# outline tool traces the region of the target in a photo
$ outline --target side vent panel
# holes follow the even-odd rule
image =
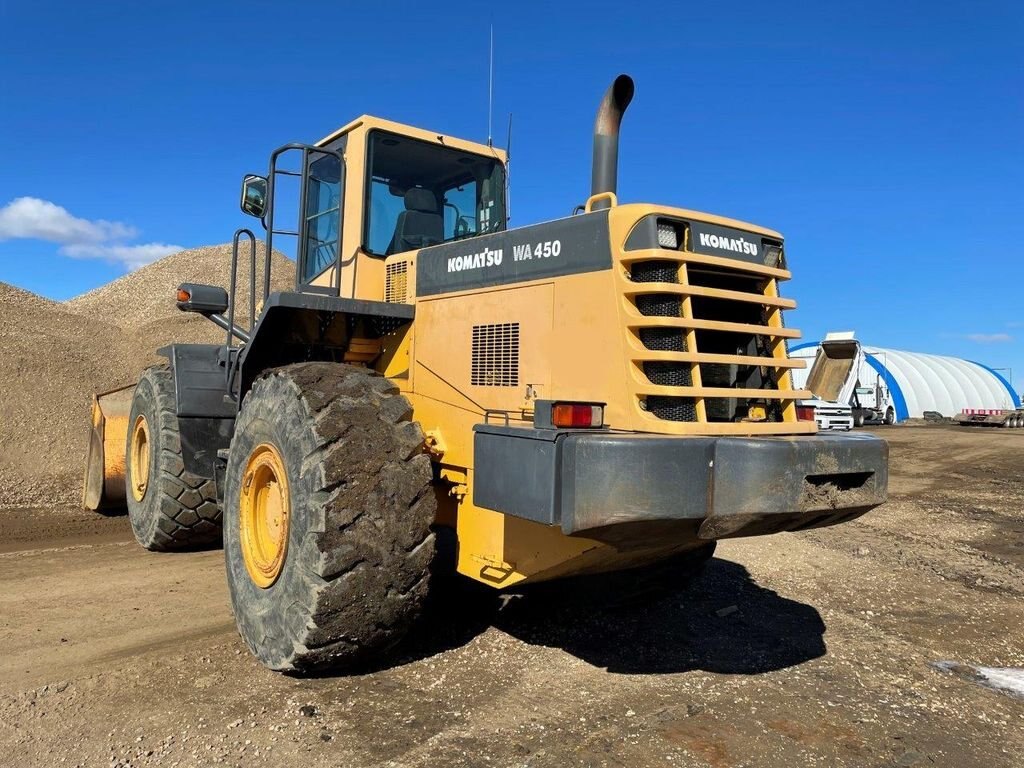
[[[408,296],[408,261],[396,261],[386,265],[385,284],[385,303],[406,303]]]
[[[519,385],[520,331],[520,323],[504,323],[472,326],[471,384],[475,386],[493,386],[510,387]]]

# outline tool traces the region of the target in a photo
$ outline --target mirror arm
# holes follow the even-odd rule
[[[244,343],[248,343],[250,339],[250,334],[237,325],[229,322],[222,314],[210,313],[202,313],[202,315],[224,330],[229,330],[231,334]]]

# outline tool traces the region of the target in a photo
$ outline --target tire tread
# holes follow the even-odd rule
[[[243,435],[252,421],[284,419],[290,446],[278,446],[282,450],[294,450],[302,486],[302,502],[310,507],[309,529],[297,555],[290,548],[286,568],[301,569],[298,576],[278,599],[283,610],[260,612],[246,600],[264,598],[244,584],[231,585],[240,632],[259,659],[274,669],[303,672],[362,665],[374,660],[402,639],[419,615],[429,588],[429,570],[434,554],[433,524],[436,510],[431,462],[421,451],[424,440],[420,427],[409,420],[413,409],[394,383],[369,369],[337,363],[310,362],[272,369],[255,382],[244,402],[232,446],[228,477],[229,509],[236,510],[235,487],[252,440]],[[234,569],[229,561],[228,570],[233,579],[244,579],[244,568]],[[226,548],[227,558],[237,557],[234,543]],[[280,637],[280,643],[260,642],[269,637]]]
[[[185,469],[175,404],[175,388],[173,375],[167,366],[154,366],[145,371],[138,386],[152,388],[157,419],[149,418],[151,430],[159,430],[158,440],[159,450],[156,463],[156,475],[150,478],[149,492],[159,492],[159,498],[153,503],[135,502],[129,486],[127,490],[129,513],[136,538],[142,546],[152,551],[182,551],[213,546],[220,542],[222,513],[216,499],[216,485],[213,479],[192,473]],[[130,449],[130,429],[126,454]]]

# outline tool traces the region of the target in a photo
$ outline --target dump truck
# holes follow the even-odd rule
[[[801,406],[814,408],[820,429],[861,427],[867,424],[896,424],[896,412],[888,387],[881,376],[877,376],[873,386],[863,386],[859,376],[866,359],[866,353],[852,331],[829,332],[818,347],[806,381],[806,387],[814,393],[816,399],[801,402]]]
[[[267,174],[243,178],[240,207],[266,229],[263,282],[237,280],[240,260],[257,273],[253,232],[237,231],[229,287],[183,283],[175,296],[179,309],[206,316],[226,333],[223,345],[173,344],[161,350],[167,364],[145,371],[135,386],[95,398],[84,497],[89,509],[126,504],[136,539],[149,550],[170,551],[223,544],[231,602],[239,632],[254,655],[270,669],[303,672],[376,663],[422,616],[433,576],[445,568],[501,591],[566,577],[707,560],[719,539],[800,530],[850,521],[886,500],[887,446],[871,436],[817,435],[814,421],[799,421],[795,403],[810,393],[792,389],[786,341],[800,336],[782,317],[796,303],[779,292],[788,272],[782,234],[760,226],[682,208],[618,202],[616,188],[620,123],[635,90],[625,74],[615,80],[600,103],[594,131],[591,194],[572,216],[518,228],[507,227],[507,153],[495,147],[364,115],[313,144],[290,143],[271,152]],[[270,256],[284,237],[297,241],[295,291],[270,292]],[[277,215],[282,177],[298,182],[298,223],[290,226]],[[242,318],[236,298],[247,289],[250,311]],[[438,555],[452,541],[450,567]]]

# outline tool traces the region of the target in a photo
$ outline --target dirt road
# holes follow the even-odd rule
[[[235,632],[227,600],[221,552],[159,556],[138,549],[124,518],[91,517],[68,509],[0,512],[0,764],[24,766],[263,766],[767,766],[1020,766],[1024,752],[1024,700],[931,665],[943,661],[999,667],[1024,667],[1024,433],[907,426],[879,431],[892,441],[892,503],[855,523],[826,530],[724,543],[702,578],[646,607],[594,611],[528,597],[505,601],[470,597],[435,619],[390,667],[356,676],[299,680],[267,672],[248,656]]]

